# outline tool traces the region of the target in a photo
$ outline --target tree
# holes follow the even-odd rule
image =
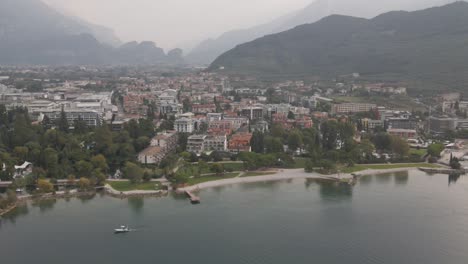
[[[143,177],[144,171],[144,170],[134,163],[130,162],[126,162],[123,171],[125,178],[129,179],[132,183],[141,183]]]
[[[273,137],[283,138],[286,132],[281,124],[275,124],[271,127],[271,131],[270,132]]]
[[[68,133],[70,127],[68,121],[66,114],[63,108],[62,109],[59,119],[57,120],[57,124],[56,124],[60,132]]]
[[[13,204],[17,202],[17,196],[15,192],[16,191],[14,191],[10,189],[6,191],[7,200],[8,204]]]
[[[179,152],[184,151],[186,151],[187,147],[188,137],[189,137],[189,133],[178,133],[178,144],[177,148]]]
[[[338,127],[338,123],[335,121],[326,121],[328,122],[324,122],[321,126],[322,140],[322,146],[324,150],[332,150],[337,148],[337,144],[339,133]]]
[[[284,152],[284,147],[282,142],[280,138],[278,138],[269,136],[265,138],[265,144],[267,153],[280,153]]]
[[[206,162],[202,160],[201,159],[198,163],[198,171],[199,169],[198,173],[201,174],[208,168],[208,166],[207,162]]]
[[[93,170],[93,164],[87,161],[81,160],[83,161],[79,161],[75,166],[77,173],[78,176],[81,177],[87,177],[87,178],[91,177],[91,174]]]
[[[253,134],[251,141],[251,147],[253,152],[260,153],[264,153],[265,149],[264,144],[264,135],[263,133],[259,131],[255,131]]]
[[[106,180],[106,175],[101,171],[102,170],[98,168],[94,170],[93,171],[91,175],[92,175],[92,179],[98,187],[99,186],[103,186]]]
[[[149,138],[145,136],[141,136],[134,141],[134,145],[135,151],[139,152],[149,146],[150,142],[150,140]]]
[[[395,136],[391,136],[391,146],[392,152],[400,157],[404,157],[408,155],[409,153],[410,148],[408,143],[406,141],[399,137]]]
[[[288,147],[290,151],[294,152],[298,149],[301,148],[303,144],[303,140],[302,135],[299,131],[294,131],[289,134],[287,142],[288,142]]]
[[[67,179],[67,186],[70,187],[75,186],[76,182],[76,178],[75,175],[72,174],[68,176]]]
[[[186,161],[188,162],[189,160],[190,162],[191,154],[188,152],[185,151],[179,154],[181,158],[182,158]]]
[[[91,182],[88,178],[82,177],[81,177],[78,182],[78,189],[81,191],[87,191],[91,189]]]
[[[107,125],[103,125],[97,128],[96,128],[94,136],[95,141],[96,145],[96,152],[104,154],[108,154],[110,149],[112,148],[113,143],[113,139],[112,134],[108,126]]]
[[[441,152],[445,149],[444,145],[440,143],[433,143],[435,144],[431,144],[428,148],[428,154],[433,157],[440,157]]]
[[[43,179],[39,179],[38,184],[38,189],[40,193],[49,193],[54,191],[54,186],[48,181]]]
[[[218,174],[216,175],[221,175],[224,171],[224,166],[222,164],[218,163],[215,163],[211,165],[210,169],[212,172]]]
[[[295,119],[295,114],[291,111],[289,111],[288,114],[287,118],[293,120]]]
[[[74,127],[74,133],[79,134],[83,134],[87,132],[88,128],[86,122],[82,119],[81,115],[77,120],[75,120],[73,125]]]
[[[100,169],[102,172],[106,173],[107,172],[109,168],[107,162],[107,161],[104,155],[100,154],[96,155],[91,158],[91,162],[93,166],[96,169]]]
[[[26,147],[16,146],[13,151],[15,156],[18,157],[21,162],[27,161],[26,160],[27,158],[29,153],[29,149]]]
[[[213,151],[210,156],[211,159],[215,162],[219,162],[223,160],[222,156],[221,155],[218,151]]]
[[[452,157],[450,163],[450,167],[455,170],[457,170],[461,169],[461,163],[460,163],[458,158],[454,157]]]
[[[58,178],[58,155],[57,151],[51,148],[46,148],[44,151],[44,162],[45,168],[47,172],[48,177],[53,178]]]
[[[391,138],[389,134],[385,133],[377,133],[372,139],[373,142],[377,150],[385,151],[386,150],[391,150]]]
[[[305,166],[305,172],[310,173],[314,171],[315,164],[314,163],[312,160],[307,160]]]

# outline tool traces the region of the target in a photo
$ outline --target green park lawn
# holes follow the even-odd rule
[[[218,175],[202,176],[198,177],[190,178],[187,183],[190,185],[194,185],[206,182],[214,181],[218,180],[234,178],[240,175],[238,174],[240,173],[225,173],[227,174],[216,176]]]
[[[157,190],[161,189],[161,184],[158,182],[152,182],[136,183],[132,183],[129,181],[108,181],[107,183],[114,189],[122,192],[139,190],[148,191]]]
[[[241,176],[242,177],[253,177],[258,176],[273,175],[277,173],[275,172],[248,172]]]
[[[425,149],[415,149],[411,148],[409,154],[412,155],[416,155],[422,157],[426,155],[427,154],[427,150]]]
[[[191,164],[187,165],[182,168],[179,169],[178,173],[182,173],[186,174],[193,175],[197,174],[199,171],[199,174],[207,174],[214,173],[210,170],[210,166],[215,163],[207,163],[205,167],[200,170],[199,165],[197,164]],[[242,163],[221,163],[223,166],[225,171],[243,171],[244,169],[244,164]]]
[[[407,163],[405,164],[382,164],[362,165],[358,164],[353,166],[354,167],[349,167],[341,169],[341,172],[346,173],[352,173],[362,171],[367,169],[382,170],[388,169],[409,168],[417,168],[421,167],[430,168],[439,168],[440,166],[436,164],[422,163]]]
[[[294,161],[295,161],[294,166],[295,169],[305,168],[306,163],[308,159],[306,158],[295,158]]]

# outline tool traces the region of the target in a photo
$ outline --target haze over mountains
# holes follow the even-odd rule
[[[287,30],[299,25],[315,22],[327,16],[334,14],[348,15],[358,17],[371,18],[385,12],[397,10],[404,10],[411,11],[454,2],[454,0],[393,0],[389,1],[379,0],[317,0],[312,3],[303,9],[292,13],[266,24],[247,29],[228,32],[216,39],[209,39],[204,41],[191,51],[186,58],[190,63],[207,64],[212,62],[216,57],[240,44],[251,41],[262,36],[276,33]]]
[[[120,46],[121,42],[113,33],[113,31],[104,27],[92,24],[75,17],[66,16],[51,8],[39,0],[0,0],[0,64],[53,64],[57,65],[66,64],[135,64],[180,63],[182,59],[179,50],[171,52],[171,56],[166,55],[163,50],[157,47],[153,42],[129,43]]]
[[[468,79],[468,44],[468,2],[457,2],[448,5],[414,12],[396,11],[387,13],[372,19],[368,19],[337,15],[330,16],[312,24],[306,24],[284,32],[267,36],[245,44],[240,45],[216,59],[210,67],[211,71],[223,67],[225,72],[256,74],[266,76],[312,76],[334,76],[358,72],[367,76],[395,76],[401,80],[416,80],[436,84],[448,84],[465,89]]]

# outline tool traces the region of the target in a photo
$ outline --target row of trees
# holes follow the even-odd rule
[[[136,153],[147,147],[155,133],[155,129],[152,121],[148,119],[131,120],[122,131],[112,132],[108,126],[104,125],[91,129],[84,124],[75,127],[73,131],[69,131],[69,125],[64,114],[53,126],[47,122],[41,125],[32,125],[27,109],[19,108],[7,111],[4,106],[0,106],[0,164],[4,165],[0,175],[1,180],[11,180],[14,173],[14,165],[21,164],[26,161],[33,163],[34,167],[32,175],[35,181],[41,178],[61,179],[74,178],[87,178],[91,184],[102,184],[108,175],[121,168],[126,167],[126,162],[136,162]]]

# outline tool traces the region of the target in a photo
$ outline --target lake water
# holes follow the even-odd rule
[[[300,264],[321,263],[405,263],[468,264],[468,178],[451,179],[446,175],[430,175],[420,172],[413,172],[364,177],[353,187],[309,180],[300,180],[229,186],[205,190],[200,193],[202,204],[193,206],[183,197],[150,198],[142,199],[117,199],[99,194],[93,198],[50,201],[31,203],[3,219],[0,226],[0,263],[20,263],[75,264],[81,263],[179,263],[269,264],[284,263]],[[121,224],[128,224],[137,231],[131,233],[116,235],[111,231]]]

